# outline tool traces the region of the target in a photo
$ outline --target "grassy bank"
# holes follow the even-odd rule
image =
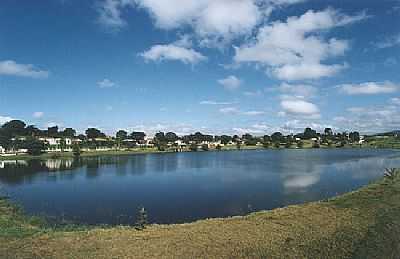
[[[400,253],[400,177],[398,173],[393,179],[386,178],[359,190],[330,200],[268,211],[254,213],[244,217],[203,220],[191,224],[171,225],[152,225],[141,232],[130,227],[119,227],[107,228],[101,227],[74,229],[54,229],[45,227],[36,219],[25,217],[5,200],[0,200],[0,257],[5,258],[397,258]]]

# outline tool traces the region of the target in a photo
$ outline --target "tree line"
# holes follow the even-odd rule
[[[30,150],[41,150],[45,149],[45,143],[38,138],[59,138],[63,139],[68,138],[79,139],[81,144],[90,148],[94,148],[100,146],[107,146],[112,147],[116,145],[120,147],[124,146],[131,147],[144,143],[147,133],[138,131],[128,132],[124,130],[120,130],[116,132],[115,136],[108,136],[99,129],[95,128],[87,128],[84,134],[77,134],[76,130],[72,128],[67,128],[60,130],[58,126],[53,126],[46,129],[40,129],[33,125],[28,125],[24,122],[20,120],[13,120],[3,124],[0,128],[0,146],[9,149],[15,149],[24,148]],[[283,144],[289,147],[294,144],[301,148],[303,140],[317,140],[315,145],[324,144],[328,145],[334,142],[338,142],[344,145],[348,142],[355,143],[360,140],[360,134],[356,131],[348,133],[346,132],[336,132],[335,134],[331,128],[327,128],[321,133],[308,127],[302,133],[285,135],[280,132],[275,132],[271,135],[255,136],[247,133],[241,136],[237,135],[211,135],[198,132],[189,135],[179,136],[173,132],[158,132],[154,135],[153,142],[160,150],[165,149],[168,144],[174,143],[179,140],[183,143],[196,145],[209,142],[217,142],[223,145],[231,144],[242,145],[255,145],[260,143],[267,147],[271,145],[279,146]]]

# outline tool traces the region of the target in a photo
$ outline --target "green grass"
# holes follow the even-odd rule
[[[400,177],[398,172],[394,178],[388,177],[355,191],[330,200],[253,213],[247,216],[218,219],[203,220],[188,224],[170,225],[152,225],[142,231],[127,226],[113,227],[87,227],[55,228],[44,225],[39,221],[26,217],[6,200],[0,200],[0,257],[5,258],[314,258],[398,258],[400,251]]]

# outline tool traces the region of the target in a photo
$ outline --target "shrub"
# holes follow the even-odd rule
[[[144,207],[143,207],[139,209],[138,214],[137,220],[135,226],[136,224],[136,229],[141,230],[145,229],[148,224],[148,219],[147,212]]]
[[[385,171],[384,176],[386,179],[393,180],[396,178],[399,173],[399,171],[395,168],[386,168]]]

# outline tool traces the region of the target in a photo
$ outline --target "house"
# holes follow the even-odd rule
[[[6,153],[6,149],[1,146],[0,147],[0,154],[5,154]]]
[[[44,142],[45,143],[47,147],[45,151],[48,152],[62,152],[66,151],[71,152],[72,150],[73,139],[69,138],[59,138],[47,137],[45,138],[39,138],[39,140]]]

